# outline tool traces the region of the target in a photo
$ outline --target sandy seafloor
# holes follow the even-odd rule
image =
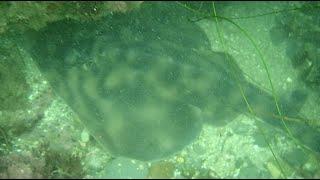
[[[177,178],[182,177],[196,177],[237,178],[249,177],[266,178],[281,178],[281,172],[268,146],[260,145],[256,141],[264,141],[257,126],[257,120],[264,130],[271,145],[285,170],[287,177],[301,177],[296,169],[291,168],[283,156],[298,149],[293,141],[283,132],[276,134],[268,134],[268,128],[273,128],[255,118],[250,117],[243,114],[231,120],[226,126],[220,127],[204,126],[199,138],[194,142],[177,154],[158,163],[145,163],[123,158],[113,158],[90,137],[84,127],[79,122],[77,117],[61,98],[51,94],[47,96],[53,99],[46,111],[45,115],[33,130],[13,140],[15,147],[13,151],[21,153],[27,153],[38,146],[42,140],[50,140],[50,145],[55,148],[60,148],[79,157],[86,173],[83,178],[134,178],[157,177],[157,173],[165,177]],[[278,93],[292,89],[298,84],[297,75],[285,53],[285,43],[277,45],[272,44],[269,32],[277,15],[269,15],[250,19],[234,20],[253,37],[263,54],[270,71],[273,84]],[[225,21],[219,21],[219,27],[223,34],[226,48],[249,78],[264,87],[269,88],[269,83],[263,67],[256,50],[250,42],[236,27]],[[270,2],[253,4],[247,7],[244,3],[240,2],[226,7],[222,15],[227,17],[252,15],[277,9],[286,8],[285,3]],[[41,93],[48,93],[49,85],[33,63],[31,57],[21,49],[21,53],[25,54],[24,59],[28,65],[26,70],[28,81],[32,86],[33,91],[29,98],[30,102]],[[215,21],[203,20],[197,23],[207,34],[215,51],[224,51],[216,30]],[[312,94],[300,113],[310,119],[320,117],[320,108],[315,99]],[[312,160],[306,160],[305,164],[301,164],[301,169],[306,170],[314,166]],[[153,172],[147,172],[151,166]]]

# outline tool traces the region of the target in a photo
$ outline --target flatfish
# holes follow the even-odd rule
[[[116,13],[108,15],[100,20],[87,22],[79,22],[72,20],[63,20],[49,24],[41,30],[27,33],[28,41],[27,48],[57,94],[62,97],[77,114],[93,136],[100,143],[114,156],[122,156],[145,161],[160,159],[167,157],[179,151],[196,139],[202,128],[203,122],[215,125],[223,124],[237,115],[248,111],[239,89],[239,83],[243,87],[244,93],[260,117],[278,126],[280,121],[265,115],[276,113],[274,102],[270,95],[246,81],[240,68],[234,63],[232,69],[229,62],[235,62],[231,56],[222,52],[215,52],[211,50],[209,41],[203,31],[195,24],[187,20],[193,13],[174,3],[143,3],[142,8],[126,13]],[[300,95],[297,100],[302,100],[306,96]]]

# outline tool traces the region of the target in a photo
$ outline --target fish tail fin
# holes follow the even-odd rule
[[[265,92],[253,85],[250,85],[246,90],[246,97],[256,116],[260,118],[264,121],[287,132],[288,128],[292,134],[292,136],[305,146],[314,151],[320,152],[320,131],[312,126],[299,115],[299,113],[306,101],[308,96],[308,91],[303,88],[299,88],[287,94],[283,94],[278,100],[279,109],[281,113],[282,117],[280,116],[273,96]],[[283,120],[286,124],[284,126]]]
[[[254,85],[251,84],[246,88],[245,93],[247,100],[255,114],[262,119],[274,125],[278,125],[282,124],[280,115],[278,111],[280,111],[282,116],[295,117],[297,116],[300,110],[305,103],[307,96],[307,91],[303,89],[297,89],[287,94],[283,94],[278,100],[278,108],[275,102],[275,100],[273,96]],[[279,106],[279,110],[278,109]]]

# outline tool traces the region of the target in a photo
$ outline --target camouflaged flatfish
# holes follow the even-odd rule
[[[43,74],[45,74],[56,93],[64,99],[71,108],[75,111],[94,137],[99,142],[114,156],[123,156],[141,160],[151,160],[164,158],[181,150],[198,136],[204,122],[215,125],[222,125],[240,113],[248,112],[247,107],[239,89],[240,83],[249,102],[255,110],[257,115],[272,124],[280,125],[279,120],[275,120],[270,116],[276,113],[273,97],[246,81],[241,71],[231,56],[225,53],[212,51],[208,39],[202,30],[196,24],[187,20],[194,14],[174,3],[143,3],[142,8],[126,13],[113,13],[98,21],[82,22],[67,20],[52,23],[39,31],[28,34],[29,40],[28,48]],[[304,95],[296,96],[298,100],[304,99]]]

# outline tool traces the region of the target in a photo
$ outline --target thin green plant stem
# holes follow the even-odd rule
[[[295,11],[299,10],[304,9],[320,8],[320,6],[313,6],[311,7],[307,7],[309,8],[303,7],[297,7],[286,9],[276,10],[269,12],[264,13],[255,15],[238,17],[227,17],[230,19],[247,19],[260,17],[270,15],[282,13],[291,11]]]
[[[262,61],[263,66],[266,71],[269,83],[271,87],[271,93],[274,99],[278,113],[281,118],[282,124],[284,125],[285,129],[289,135],[291,139],[293,139],[294,140],[296,144],[298,144],[306,149],[311,152],[313,151],[308,147],[304,145],[297,141],[294,137],[292,133],[285,123],[283,119],[283,116],[280,110],[278,102],[278,99],[276,95],[269,71],[267,66],[265,62],[262,54],[252,37],[242,28],[236,23],[230,19],[226,17],[216,15],[211,15],[210,17],[208,16],[205,18],[218,18],[226,21],[232,24],[238,28],[250,41],[253,45],[256,50],[257,51],[261,61]],[[193,12],[197,12],[198,11],[191,8],[189,6],[188,9],[192,9]],[[199,21],[199,18],[198,20],[194,20],[193,22]],[[182,6],[184,7],[183,4]],[[199,11],[198,13],[200,13]]]
[[[285,123],[283,119],[283,116],[280,110],[277,97],[275,93],[274,87],[272,81],[271,82],[271,77],[267,66],[265,62],[261,52],[253,39],[246,31],[233,21],[226,17],[220,16],[211,15],[210,17],[208,16],[205,18],[217,18],[228,21],[230,23],[237,27],[250,41],[253,45],[256,50],[257,51],[261,61],[262,61],[263,66],[266,71],[270,86],[271,86],[271,93],[274,99],[278,113],[281,118],[283,126],[284,124],[285,129],[289,135],[295,142],[297,144],[298,144],[303,147],[309,151],[313,151],[310,148],[304,145],[297,141],[294,137],[292,133]],[[198,18],[198,20],[194,20],[193,22],[198,21],[200,20]],[[198,11],[193,9],[192,11],[194,12]],[[187,7],[190,9],[192,9],[193,8]]]
[[[238,87],[239,87],[241,94],[248,108],[250,113],[252,114],[255,119],[256,117],[256,115],[248,101],[244,93],[244,91],[239,79],[234,73],[235,72],[234,67],[231,60],[229,56],[227,54],[229,64],[233,70],[233,78],[236,79]],[[287,177],[272,147],[267,138],[265,133],[258,123],[257,126],[259,130],[264,138],[278,166],[282,174],[285,178]],[[219,24],[215,8],[214,1],[212,4],[216,23],[217,24],[216,28],[218,33],[218,36],[221,42],[223,50],[227,53],[224,40],[219,28]]]
[[[295,11],[299,10],[306,9],[320,8],[320,6],[313,6],[309,7],[298,7],[286,9],[276,10],[273,11],[260,14],[248,16],[230,17],[225,17],[231,20],[248,19],[252,18],[256,18],[265,16],[270,15],[279,14],[291,11]],[[179,2],[176,2],[183,7],[198,14],[204,15],[204,16],[192,21],[198,21],[212,17],[212,15],[211,14],[203,13],[198,10],[196,10],[186,5]]]
[[[275,103],[278,113],[281,118],[282,123],[284,126],[286,131],[289,135],[295,142],[297,144],[304,147],[304,148],[310,150],[308,151],[312,151],[310,148],[302,144],[295,139],[291,131],[287,126],[285,122],[279,106],[278,99],[272,82],[270,73],[262,54],[260,50],[252,37],[241,27],[237,24],[231,20],[227,18],[219,16],[216,17],[219,18],[226,20],[238,28],[250,41],[258,53],[259,56],[265,70],[266,71],[268,80],[271,88],[271,92],[274,99]]]
[[[261,52],[253,39],[246,31],[233,21],[230,19],[226,17],[214,15],[209,15],[211,16],[207,16],[204,18],[200,18],[197,20],[190,20],[189,18],[189,21],[194,22],[196,22],[206,18],[207,19],[213,18],[217,19],[216,18],[220,19],[225,20],[237,27],[250,41],[251,42],[258,53],[262,62],[263,63],[267,73],[269,81],[269,83],[271,83],[272,90],[271,93],[275,101],[277,109],[278,112],[281,120],[284,125],[286,131],[289,135],[289,137],[296,143],[294,144],[299,144],[302,148],[302,152],[303,150],[304,154],[309,154],[304,150],[308,150],[316,159],[320,159],[319,158],[316,153],[315,155],[313,151],[313,150],[301,143],[295,138],[285,123],[283,115],[282,115],[278,104],[278,100],[276,96],[270,76],[268,69],[264,60]],[[198,14],[207,15],[206,13],[203,13],[196,10],[188,6],[178,2],[179,5],[186,8],[187,9]],[[319,8],[320,6],[316,6],[316,8]],[[282,11],[285,12],[285,11],[286,10]]]

